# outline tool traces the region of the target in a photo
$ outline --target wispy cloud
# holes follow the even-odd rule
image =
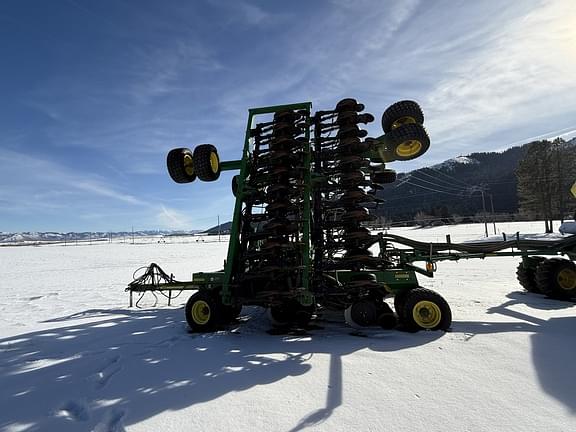
[[[167,47],[161,44],[138,49],[135,53],[135,66],[131,73],[135,78],[129,89],[130,93],[136,102],[143,104],[151,103],[155,98],[169,94],[187,92],[198,90],[187,78],[199,72],[213,72],[223,68],[207,46],[195,39],[171,41]]]
[[[426,96],[424,102],[429,109],[430,129],[436,135],[439,145],[456,146],[462,150],[469,148],[473,142],[481,143],[484,150],[500,144],[495,140],[491,143],[482,140],[502,130],[522,125],[525,129],[517,136],[518,140],[530,132],[541,131],[546,124],[546,118],[554,117],[558,119],[567,112],[574,112],[576,103],[562,104],[566,93],[575,93],[576,83],[572,77],[576,75],[576,56],[567,56],[567,52],[576,45],[576,31],[566,27],[568,21],[576,19],[576,9],[565,2],[546,2],[539,7],[509,22],[502,22],[487,43],[480,49],[471,52],[452,64],[449,73],[444,76]],[[571,125],[573,121],[566,119],[565,127]]]
[[[554,135],[572,136],[576,111],[575,2],[546,0],[454,2],[450,0],[386,2],[334,0],[327,2],[302,2],[293,8],[276,2],[236,1],[225,5],[215,0],[199,2],[176,1],[163,5],[124,2],[89,5],[72,0],[61,4],[63,23],[52,17],[46,20],[51,31],[47,43],[21,53],[52,61],[49,70],[31,69],[25,60],[20,67],[35,78],[15,86],[13,95],[2,94],[13,119],[0,133],[0,198],[3,210],[18,214],[54,215],[66,209],[91,222],[102,219],[133,220],[142,224],[181,227],[230,212],[232,204],[227,173],[217,182],[175,186],[166,175],[165,156],[170,148],[189,147],[208,142],[217,145],[223,160],[238,159],[242,147],[247,108],[312,100],[316,109],[331,108],[341,97],[357,97],[377,118],[387,105],[401,99],[416,99],[423,106],[433,146],[423,158],[393,167],[403,171],[476,151],[486,151]],[[2,22],[27,35],[21,42],[42,38],[45,21],[30,26],[27,13]],[[68,22],[82,23],[75,39],[60,29]],[[382,134],[378,120],[367,127],[371,135]]]
[[[166,229],[182,229],[187,230],[192,226],[190,217],[175,210],[166,208],[164,205],[161,205],[160,210],[156,216],[157,222],[159,225]]]
[[[35,206],[50,205],[56,205],[59,200],[64,202],[69,206],[74,204],[74,199],[90,200],[96,197],[110,198],[117,201],[137,206],[149,205],[145,201],[127,193],[121,192],[101,179],[89,178],[81,173],[73,171],[54,162],[32,156],[19,152],[7,150],[0,150],[0,162],[4,168],[0,174],[0,179],[5,187],[4,191],[9,194],[14,201],[21,204],[26,211]],[[29,201],[31,197],[35,197],[33,201]]]

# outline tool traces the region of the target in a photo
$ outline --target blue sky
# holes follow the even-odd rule
[[[339,0],[326,1],[106,0],[2,0],[0,8],[0,231],[84,231],[146,229],[195,229],[214,225],[217,216],[228,221],[233,207],[229,172],[214,183],[173,184],[166,173],[165,158],[169,149],[213,142],[224,160],[239,159],[248,107],[312,101],[315,109],[329,109],[343,97],[357,97],[378,119],[386,106],[400,99],[416,99],[423,107],[432,144],[427,154],[413,162],[390,164],[401,172],[474,152],[498,150],[539,138],[576,135],[576,1],[525,0],[521,2],[442,0],[427,1]],[[372,136],[382,134],[377,121],[368,128]]]

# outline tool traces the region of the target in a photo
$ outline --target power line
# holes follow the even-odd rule
[[[410,184],[412,184],[411,185],[439,193],[444,193],[450,195],[461,197],[464,195],[462,193],[458,194],[450,192],[439,190],[416,184],[409,181],[404,182]]]
[[[430,184],[434,186],[442,188],[451,189],[455,191],[467,191],[471,188],[467,188],[455,187],[453,186],[449,187],[444,185],[431,182],[427,180],[416,177],[415,177],[412,175],[414,179],[422,182]]]
[[[444,173],[437,168],[432,167],[428,167],[428,169],[433,170],[438,173],[442,175],[447,178],[451,179],[452,181],[456,181],[468,187],[473,186],[468,183],[463,181]]]
[[[445,183],[451,186],[451,187],[455,187],[453,181],[449,181],[441,179],[423,171],[424,170],[420,170],[416,173],[424,175],[437,181]]]

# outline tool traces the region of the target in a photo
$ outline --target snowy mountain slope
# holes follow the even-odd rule
[[[461,165],[479,164],[479,161],[470,157],[464,156],[459,156],[454,158],[447,160],[439,164],[434,165],[430,167],[430,169],[450,171],[453,171],[456,165],[463,164]]]
[[[451,332],[421,332],[416,334],[370,329],[358,333],[345,326],[340,315],[321,316],[316,329],[303,336],[273,336],[266,333],[269,326],[264,313],[258,308],[244,308],[241,323],[217,334],[188,334],[181,306],[167,307],[163,298],[155,308],[150,293],[143,299],[146,309],[128,309],[124,287],[137,267],[155,261],[178,279],[187,279],[193,271],[220,269],[226,252],[226,243],[114,244],[0,249],[0,393],[0,431],[180,431],[184,430],[255,431],[353,431],[570,431],[576,429],[576,370],[571,363],[575,355],[576,305],[521,292],[515,278],[516,257],[441,263],[435,279],[421,278],[422,285],[443,293],[452,307],[454,320]],[[449,232],[454,242],[482,238],[483,224],[418,230],[406,228],[393,233],[441,242]],[[543,224],[497,225],[504,232],[540,233]],[[183,304],[188,296],[183,294],[175,303]]]

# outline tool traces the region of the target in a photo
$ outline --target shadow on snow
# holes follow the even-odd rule
[[[0,340],[0,407],[0,429],[77,431],[75,430],[124,431],[124,425],[135,424],[168,410],[177,410],[216,399],[231,392],[237,392],[304,374],[312,368],[308,360],[316,353],[330,354],[328,391],[324,406],[304,417],[292,430],[297,431],[326,420],[342,402],[342,356],[367,348],[376,351],[393,351],[429,343],[442,336],[444,332],[428,332],[409,334],[393,331],[371,330],[355,336],[348,334],[351,329],[331,324],[310,337],[286,336],[273,336],[266,333],[267,321],[252,308],[252,317],[235,331],[200,334],[188,334],[181,309],[115,310],[91,310],[49,321],[67,323],[84,320],[78,324],[34,332]]]
[[[287,336],[272,336],[266,333],[268,323],[252,307],[250,319],[236,330],[201,335],[188,333],[181,309],[115,310],[91,310],[50,321],[63,323],[82,322],[58,328],[34,332],[0,340],[0,407],[0,429],[73,431],[77,430],[124,431],[124,425],[135,424],[169,410],[174,411],[257,386],[277,382],[288,377],[303,375],[311,369],[310,357],[318,352],[331,355],[325,405],[302,418],[291,430],[298,431],[325,421],[342,402],[342,357],[362,349],[370,349],[377,352],[390,352],[426,344],[441,337],[444,332],[421,332],[417,334],[372,330],[353,336],[347,328],[326,321],[325,328],[309,337]],[[573,390],[576,373],[570,362],[576,352],[572,341],[576,332],[576,317],[543,320],[509,308],[521,302],[533,308],[550,309],[573,306],[573,303],[559,302],[512,292],[507,302],[488,311],[516,318],[516,322],[454,322],[452,332],[457,333],[482,334],[519,331],[532,333],[534,364],[543,390],[576,412],[576,395]]]
[[[512,332],[523,332],[531,334],[532,350],[532,361],[541,386],[546,393],[566,406],[572,414],[576,413],[576,393],[573,388],[576,381],[576,371],[571,360],[576,356],[576,346],[573,342],[576,335],[576,316],[546,319],[542,319],[520,311],[512,309],[515,305],[524,305],[536,310],[556,310],[574,308],[575,304],[571,301],[560,301],[547,298],[542,295],[523,292],[513,292],[507,295],[509,300],[500,305],[489,309],[488,314],[499,314],[515,319],[509,322],[473,322],[455,321],[452,326],[452,332],[467,333],[471,335]]]

